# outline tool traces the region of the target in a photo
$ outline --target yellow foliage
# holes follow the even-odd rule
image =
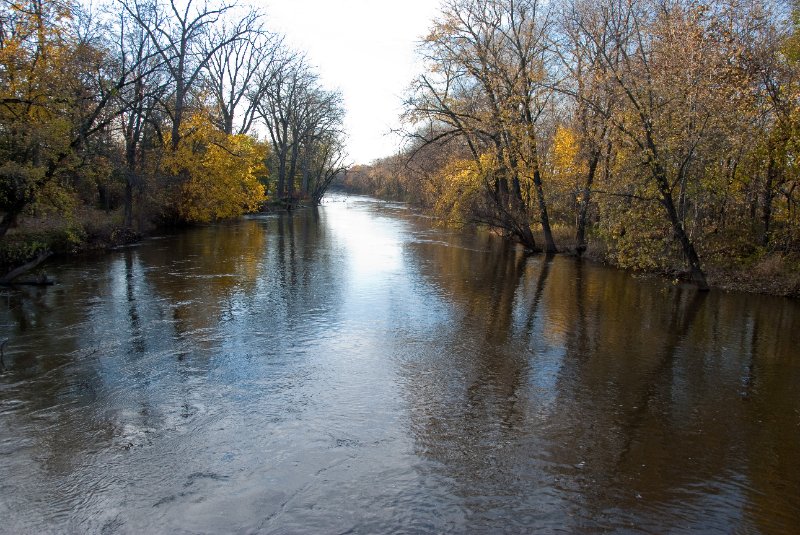
[[[42,4],[40,9],[28,9],[27,4],[9,3],[0,8],[0,103],[0,133],[0,211],[16,213],[26,206],[68,196],[69,184],[44,184],[48,180],[59,177],[47,169],[67,170],[79,164],[72,156],[71,143],[80,116],[75,111],[85,104],[86,87],[80,70],[96,66],[97,61],[89,62],[99,51],[84,43],[80,43],[69,31],[71,15],[68,4],[57,0]],[[67,203],[56,203],[55,208],[67,210]]]
[[[470,208],[477,198],[483,184],[482,175],[476,163],[470,160],[457,159],[448,163],[436,176],[432,187],[436,190],[431,192],[435,202],[434,208],[439,215],[450,220],[462,222],[469,218]],[[482,165],[491,164],[488,156],[480,158]]]
[[[550,217],[553,222],[562,222],[566,224],[573,224],[577,215],[584,183],[586,179],[588,168],[585,156],[581,149],[582,140],[577,132],[568,126],[559,125],[554,134],[547,161],[549,169],[547,180],[547,188]]]
[[[580,166],[578,157],[579,151],[579,145],[577,136],[573,130],[562,125],[557,127],[553,141],[551,161],[554,175],[565,177],[574,177],[579,171]]]
[[[177,203],[178,214],[184,221],[201,222],[235,217],[258,209],[265,199],[265,188],[257,179],[266,175],[265,161],[267,154],[267,146],[246,135],[227,135],[215,128],[204,114],[195,114],[182,125],[182,137],[177,150],[168,154],[165,159],[165,166],[168,171],[184,180],[181,186]]]

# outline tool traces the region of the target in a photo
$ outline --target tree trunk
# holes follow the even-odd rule
[[[10,271],[0,279],[0,284],[6,285],[14,283],[12,281],[21,275],[33,269],[39,265],[53,254],[49,251],[45,251],[41,253],[34,259]],[[34,282],[34,284],[51,284],[52,282],[48,279],[44,279],[39,282]]]
[[[132,176],[133,172],[130,168],[126,172],[125,196],[124,203],[124,208],[123,227],[128,228],[132,228],[133,212],[133,180]]]
[[[293,143],[291,154],[290,163],[288,172],[287,177],[287,195],[290,199],[292,203],[295,191],[295,175],[297,167],[298,149],[297,143]]]
[[[181,79],[176,80],[175,106],[172,129],[172,135],[171,144],[173,152],[178,149],[180,138],[180,128],[182,121],[184,107],[185,95],[186,91],[183,83]]]
[[[582,197],[580,206],[576,236],[576,240],[577,244],[576,249],[578,255],[582,255],[585,251],[587,247],[585,235],[587,215],[590,202],[591,191],[593,183],[600,157],[600,150],[594,150],[590,156],[589,167],[586,179],[582,193]]]
[[[309,158],[309,147],[305,147],[303,152],[302,169],[302,194],[306,197],[310,197],[309,170],[309,166],[308,162]]]
[[[282,147],[279,152],[279,162],[278,179],[276,189],[276,197],[279,201],[285,198],[285,188],[286,166],[286,151],[285,147]]]
[[[223,123],[224,133],[229,136],[233,134],[233,114],[229,112],[229,111],[226,107],[222,106],[221,109],[223,116]]]
[[[539,248],[536,244],[535,239],[529,225],[523,225],[519,233],[520,243],[527,249],[533,252],[540,252]]]
[[[774,195],[774,185],[776,182],[777,168],[773,157],[770,157],[768,164],[766,175],[766,181],[764,186],[763,197],[764,197],[761,216],[762,224],[761,246],[767,247],[770,241],[772,212],[772,206]]]
[[[709,287],[698,256],[694,247],[686,231],[676,208],[665,169],[661,164],[658,157],[658,152],[650,129],[646,128],[645,134],[646,138],[646,145],[650,153],[648,162],[652,176],[658,188],[661,197],[660,202],[666,211],[674,233],[680,243],[690,271],[691,281],[702,291],[708,291]]]
[[[508,179],[507,177],[508,173],[504,163],[502,149],[498,141],[495,141],[495,145],[496,156],[499,168],[495,178],[494,188],[496,197],[500,203],[504,203],[508,193]]]
[[[124,213],[123,224],[124,228],[132,228],[133,218],[133,194],[136,181],[136,145],[137,141],[134,134],[132,127],[128,132],[130,135],[126,142],[126,165],[125,176],[126,180],[125,185]]]
[[[674,232],[680,243],[689,268],[691,281],[702,291],[708,291],[709,289],[705,275],[701,267],[700,260],[692,243],[684,228],[675,205],[664,170],[657,164],[652,164],[652,171],[658,185],[659,191],[661,195],[661,203],[664,207],[666,211]]]
[[[548,255],[554,255],[557,251],[551,229],[542,184],[541,175],[537,164],[533,174],[533,180],[537,196],[542,227],[544,235],[545,245],[545,253]]]

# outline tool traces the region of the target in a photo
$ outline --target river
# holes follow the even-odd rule
[[[0,533],[495,533],[500,532],[793,533],[800,524],[800,303],[787,299],[719,292],[699,293],[686,287],[564,257],[527,256],[494,235],[439,228],[406,206],[358,197],[332,197],[319,209],[255,217],[163,236],[92,259],[66,260],[47,266],[58,286],[2,290],[0,316],[6,344],[0,382]]]

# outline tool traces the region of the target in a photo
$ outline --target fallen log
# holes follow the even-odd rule
[[[14,285],[18,284],[41,285],[51,285],[55,282],[47,276],[43,275],[35,279],[31,279],[17,282],[14,280],[21,275],[37,267],[53,254],[49,251],[44,251],[32,260],[10,271],[4,276],[0,278],[0,285]]]

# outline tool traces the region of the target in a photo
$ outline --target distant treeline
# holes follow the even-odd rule
[[[426,67],[412,85],[404,106],[408,145],[401,154],[350,170],[344,182],[348,188],[413,201],[451,221],[489,225],[534,251],[570,250],[590,253],[621,266],[683,274],[702,288],[708,287],[706,272],[720,276],[728,269],[757,276],[783,278],[781,293],[800,290],[800,182],[800,48],[798,4],[765,0],[569,0],[561,2],[502,0],[447,0],[419,49]]]
[[[340,93],[324,89],[301,53],[284,46],[282,37],[266,28],[261,12],[222,1],[172,0],[116,0],[103,5],[67,0],[0,0],[0,263],[7,268],[51,248],[67,250],[94,240],[126,240],[154,224],[217,220],[260,209],[266,202],[291,203],[304,199],[317,203],[335,175],[343,169],[343,105]]]

